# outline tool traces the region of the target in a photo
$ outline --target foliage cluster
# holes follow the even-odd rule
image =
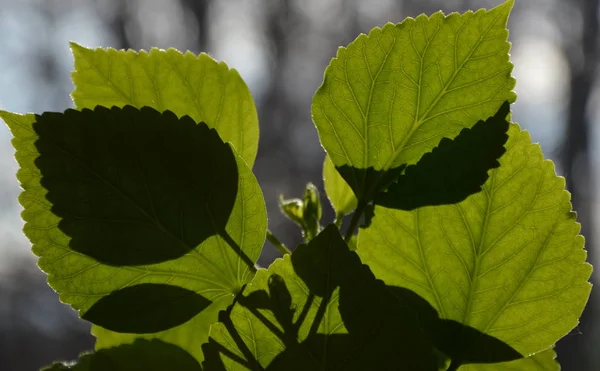
[[[374,29],[340,50],[325,71],[324,80],[313,98],[312,115],[326,154],[323,167],[324,187],[337,219],[323,228],[319,190],[309,183],[302,199],[280,200],[282,212],[301,227],[306,243],[289,252],[268,229],[264,198],[252,170],[257,151],[259,134],[257,114],[249,89],[236,71],[204,54],[153,49],[148,52],[90,49],[72,43],[75,62],[73,102],[77,108],[60,113],[26,114],[0,113],[14,137],[26,233],[52,288],[86,320],[92,322],[97,348],[74,363],[56,363],[46,370],[458,370],[559,370],[552,346],[576,326],[589,295],[591,270],[563,179],[556,176],[552,162],[544,160],[541,150],[510,118],[510,104],[516,100],[506,25],[514,1],[510,0],[493,9],[445,16],[442,12]],[[255,265],[267,237],[284,255],[265,269]]]

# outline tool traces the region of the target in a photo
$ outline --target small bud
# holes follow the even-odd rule
[[[321,231],[320,221],[322,214],[322,208],[318,190],[312,183],[308,183],[305,190],[303,204],[304,202],[303,218],[305,229],[305,240],[309,241],[317,235]]]
[[[303,213],[304,209],[304,205],[302,200],[296,198],[292,199],[284,199],[283,195],[280,195],[279,200],[279,205],[284,215],[290,219],[303,228],[304,228]]]

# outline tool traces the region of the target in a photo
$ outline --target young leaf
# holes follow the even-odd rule
[[[137,340],[133,344],[120,346],[91,353],[82,354],[77,362],[61,363],[63,362],[56,363],[49,367],[43,369],[42,371],[109,371],[164,371],[168,370],[187,371],[202,371],[200,364],[188,353],[184,350],[174,345],[157,340]]]
[[[337,214],[348,215],[357,207],[357,199],[352,190],[345,180],[344,180],[336,169],[328,155],[326,155],[323,166],[323,176],[324,186],[327,196],[330,201],[333,208]]]
[[[72,75],[75,88],[72,94],[73,100],[78,109],[87,108],[92,109],[98,105],[109,107],[130,105],[139,108],[145,106],[152,107],[160,111],[170,110],[179,117],[188,115],[197,122],[204,122],[210,127],[216,129],[223,140],[231,142],[251,169],[257,154],[259,130],[256,108],[248,88],[235,69],[229,69],[225,63],[216,61],[206,54],[195,55],[188,51],[184,55],[175,49],[161,50],[154,48],[149,52],[143,51],[104,49],[89,49],[72,42],[71,47],[75,61],[75,70]]]
[[[110,206],[81,198],[82,204],[56,213],[48,192],[42,171],[37,167],[42,156],[37,145],[41,138],[36,131],[41,126],[35,115],[22,115],[0,112],[0,116],[8,125],[14,136],[13,143],[20,169],[17,175],[23,189],[19,199],[24,208],[23,217],[26,223],[24,231],[33,244],[33,252],[40,257],[39,267],[49,274],[48,282],[60,295],[61,300],[84,314],[103,297],[117,290],[144,283],[169,284],[193,291],[214,303],[209,308],[223,309],[230,303],[233,295],[253,277],[253,265],[260,253],[266,235],[266,209],[258,183],[243,159],[234,155],[238,177],[233,205],[225,221],[220,233],[215,233],[201,241],[195,237],[194,230],[210,229],[211,221],[201,219],[206,213],[186,208],[194,205],[182,201],[200,197],[208,202],[200,205],[204,210],[210,203],[209,198],[197,194],[203,190],[212,190],[212,197],[219,198],[219,184],[209,186],[202,181],[217,180],[215,168],[212,175],[194,173],[194,166],[205,161],[220,161],[199,156],[204,151],[194,144],[194,134],[180,142],[171,142],[185,126],[193,132],[204,130],[201,125],[179,122],[171,112],[162,114],[148,108],[141,111],[126,107],[133,120],[119,123],[132,130],[138,128],[138,134],[129,136],[130,153],[123,152],[116,162],[104,162],[114,154],[106,149],[99,158],[76,157],[77,153],[68,149],[74,146],[84,151],[110,144],[125,152],[125,146],[118,147],[124,138],[116,137],[99,141],[103,137],[87,136],[76,137],[77,133],[89,133],[97,123],[95,117],[66,133],[83,141],[75,143],[58,138],[57,144],[65,145],[65,163],[58,161],[53,171],[64,171],[77,164],[77,158],[87,164],[88,174],[83,165],[62,179],[65,189],[72,189],[73,201],[93,188],[98,196],[113,195]],[[139,244],[131,235],[132,249],[137,248],[142,256],[147,243],[152,243],[144,235],[149,229],[121,228],[121,224],[136,220],[115,217],[125,202],[136,206],[141,216],[145,209],[147,215],[139,224],[162,226],[165,233],[171,232],[172,240],[199,244],[175,259],[170,255],[160,263],[133,266],[119,260],[108,265],[73,249],[71,234],[103,232],[96,237],[111,242],[107,237],[113,234],[108,226],[112,225],[121,233],[140,234]],[[177,342],[201,360],[200,348],[190,341],[198,324],[196,320],[189,332],[177,328]],[[151,160],[152,166],[166,171],[162,176],[141,178],[142,163]],[[148,158],[140,158],[135,149],[143,148],[153,135],[161,137]],[[99,107],[96,111],[78,112],[68,111],[67,115],[106,116],[108,110]],[[65,218],[88,223],[79,228],[64,229],[61,225]],[[119,122],[102,122],[106,131],[117,130]],[[45,133],[45,143],[51,149],[52,133]],[[162,131],[158,130],[164,117],[169,123]],[[210,323],[216,320],[216,310],[211,318],[199,316]],[[172,157],[176,152],[182,155],[187,151],[188,156],[183,158]],[[138,121],[145,115],[151,115],[150,121]],[[173,183],[183,185],[171,192]],[[164,161],[170,161],[166,170]],[[120,111],[115,107],[110,112]],[[67,191],[61,197],[68,197]],[[56,191],[61,192],[57,184]]]
[[[305,241],[310,241],[319,233],[322,228],[320,222],[322,215],[322,209],[319,191],[312,183],[308,183],[306,186],[303,199],[303,223],[305,227],[304,234]]]
[[[397,168],[404,164],[412,164],[437,145],[442,137],[453,138],[465,127],[472,127],[478,120],[492,116],[503,101],[515,101],[513,89],[515,82],[511,75],[512,65],[509,61],[506,22],[514,1],[510,0],[489,11],[468,12],[461,15],[454,13],[447,16],[440,12],[428,17],[422,15],[416,18],[374,29],[368,35],[362,35],[345,48],[341,48],[326,70],[323,83],[314,96],[312,107],[313,118],[323,145],[336,167],[346,166],[353,169],[373,168],[377,172]],[[362,194],[372,192],[361,188],[366,184],[378,184],[373,180],[360,178],[378,176],[373,174],[343,174],[348,184],[354,180],[360,189],[355,191],[360,200]]]
[[[482,191],[455,205],[424,207],[410,212],[377,207],[370,229],[360,230],[357,251],[365,263],[369,264],[374,273],[389,285],[406,287],[428,300],[444,319],[453,320],[501,340],[525,356],[547,349],[576,325],[590,293],[591,266],[585,262],[586,254],[568,195],[564,188],[564,179],[556,176],[552,162],[544,160],[539,146],[531,144],[529,136],[513,124],[509,130],[508,150],[500,160],[500,167],[492,171]],[[468,358],[472,349],[466,343],[461,358]]]
[[[204,367],[211,370],[386,370],[391,365],[398,369],[416,370],[437,370],[437,359],[434,355],[432,345],[423,335],[414,311],[397,297],[362,264],[356,253],[349,250],[335,226],[330,225],[306,245],[300,245],[291,257],[287,255],[277,260],[266,270],[260,270],[233,307],[220,315],[220,323],[211,326],[211,341],[203,347],[206,357]]]
[[[289,199],[284,199],[283,195],[280,195],[279,200],[279,206],[283,214],[291,220],[297,224],[301,226],[303,225],[303,218],[304,204],[302,200],[297,198]]]
[[[319,191],[312,183],[308,183],[306,186],[303,199],[294,198],[292,199],[284,199],[283,195],[280,195],[279,204],[281,210],[284,215],[301,227],[304,240],[308,242],[318,234],[321,229],[320,220],[322,216],[322,209],[320,199]]]

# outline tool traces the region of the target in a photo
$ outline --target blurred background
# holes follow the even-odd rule
[[[270,228],[290,246],[301,242],[300,233],[291,222],[281,216],[277,206],[277,196],[300,197],[307,181],[322,187],[321,168],[324,155],[310,116],[311,99],[322,80],[323,72],[339,46],[348,44],[359,34],[390,21],[395,22],[424,13],[462,11],[498,5],[500,0],[120,0],[0,0],[0,109],[18,112],[61,111],[72,106],[70,73],[73,62],[67,41],[72,40],[86,46],[143,49],[154,47],[207,52],[238,70],[252,91],[259,112],[261,135],[260,148],[254,169],[267,201]],[[558,174],[565,176],[586,238],[590,262],[600,264],[597,232],[599,203],[596,192],[600,173],[600,88],[596,78],[599,55],[599,0],[517,0],[509,25],[518,100],[514,107],[514,119],[531,132],[534,141],[540,142],[546,157],[556,161]],[[55,360],[75,358],[79,352],[94,347],[89,328],[45,283],[45,275],[38,270],[28,242],[22,233],[22,222],[17,197],[20,191],[15,175],[17,169],[8,129],[0,124],[0,371],[34,370]],[[558,344],[559,359],[565,371],[600,371],[600,356],[595,348],[600,342],[600,317],[599,294],[597,290],[592,296],[579,327]],[[266,244],[260,264],[267,265],[276,255],[275,248]],[[328,222],[334,217],[327,205],[323,219]]]

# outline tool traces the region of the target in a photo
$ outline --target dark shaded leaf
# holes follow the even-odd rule
[[[406,166],[402,165],[396,168],[385,170],[376,170],[372,167],[362,169],[351,167],[347,165],[336,167],[336,168],[342,177],[348,184],[353,191],[360,205],[360,202],[369,203],[377,193],[386,190],[403,172]]]
[[[42,175],[41,185],[48,190],[46,197],[52,204],[52,212],[61,217],[59,228],[71,238],[70,248],[109,265],[142,265],[162,262],[180,257],[210,237],[224,231],[235,201],[238,187],[238,171],[232,148],[222,141],[216,131],[185,116],[180,119],[168,111],[162,113],[147,107],[140,109],[126,106],[112,109],[97,107],[93,110],[68,110],[63,113],[48,113],[38,116],[33,128],[40,138],[35,143],[40,155],[35,162]]]
[[[83,314],[82,318],[110,330],[125,333],[152,333],[169,329],[186,322],[206,308],[213,302],[193,291],[177,286],[162,284],[143,283],[117,290],[99,300],[87,311]]]
[[[195,359],[186,351],[175,345],[155,339],[150,341],[140,339],[131,344],[121,345],[117,347],[100,350],[94,353],[82,354],[76,363],[56,363],[48,367],[43,369],[43,371],[141,371],[202,371],[201,367]]]
[[[497,338],[483,333],[476,329],[453,320],[441,319],[436,311],[427,301],[411,290],[402,287],[388,286],[387,288],[400,302],[413,308],[417,314],[419,323],[436,348],[457,364],[486,363],[495,363],[511,361],[523,358],[521,354],[511,347]]]

